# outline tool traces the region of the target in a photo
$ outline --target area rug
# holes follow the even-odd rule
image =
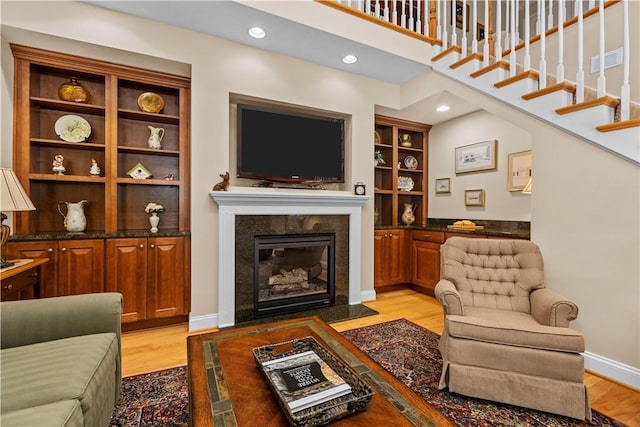
[[[344,336],[437,409],[461,427],[474,426],[520,426],[524,427],[545,426],[569,427],[588,426],[611,426],[620,427],[626,426],[593,410],[593,424],[582,423],[573,419],[518,407],[463,396],[437,389],[441,371],[441,357],[437,347],[440,336],[405,319],[400,319],[342,332]],[[110,427],[188,427],[188,389],[187,368],[183,366],[155,372],[123,378],[122,395],[114,411]]]
[[[501,404],[480,399],[466,397],[437,388],[441,374],[442,360],[438,349],[439,335],[405,319],[400,319],[343,332],[344,336],[388,371],[403,382],[439,411],[461,426],[590,426],[623,426],[625,425],[593,410],[593,422],[589,424],[565,417],[505,404]]]
[[[112,416],[110,427],[187,427],[189,423],[188,379],[186,366],[174,368],[123,378],[121,396]]]

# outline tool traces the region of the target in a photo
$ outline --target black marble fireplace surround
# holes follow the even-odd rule
[[[335,309],[350,310],[349,305],[349,215],[235,215],[235,325],[256,320],[254,301],[255,263],[255,236],[285,235],[314,235],[320,233],[331,233],[335,235],[335,265],[334,275]],[[307,315],[320,313],[312,309],[302,313]]]

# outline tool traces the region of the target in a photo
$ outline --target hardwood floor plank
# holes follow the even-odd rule
[[[189,332],[186,324],[175,326],[123,333],[122,341],[123,377],[179,366],[186,365],[187,355],[186,338],[190,335],[200,334],[217,330],[213,329]],[[434,332],[441,334],[444,326],[444,319],[442,307],[434,298],[408,289],[401,289],[377,294],[377,301],[368,302],[364,304],[380,313],[378,315],[334,323],[330,325],[339,332],[401,318],[409,320]],[[616,419],[630,426],[640,426],[640,391],[585,371],[585,383],[588,389],[592,408]]]

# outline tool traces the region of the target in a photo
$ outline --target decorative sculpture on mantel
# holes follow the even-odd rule
[[[222,179],[222,181],[218,183],[213,186],[213,191],[227,191],[229,184],[229,180],[230,178],[228,170],[225,174],[219,174]]]

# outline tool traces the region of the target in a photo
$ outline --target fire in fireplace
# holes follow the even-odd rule
[[[254,314],[255,318],[300,311],[316,308],[333,306],[335,302],[335,233],[317,233],[315,234],[296,234],[255,236],[254,273]]]

